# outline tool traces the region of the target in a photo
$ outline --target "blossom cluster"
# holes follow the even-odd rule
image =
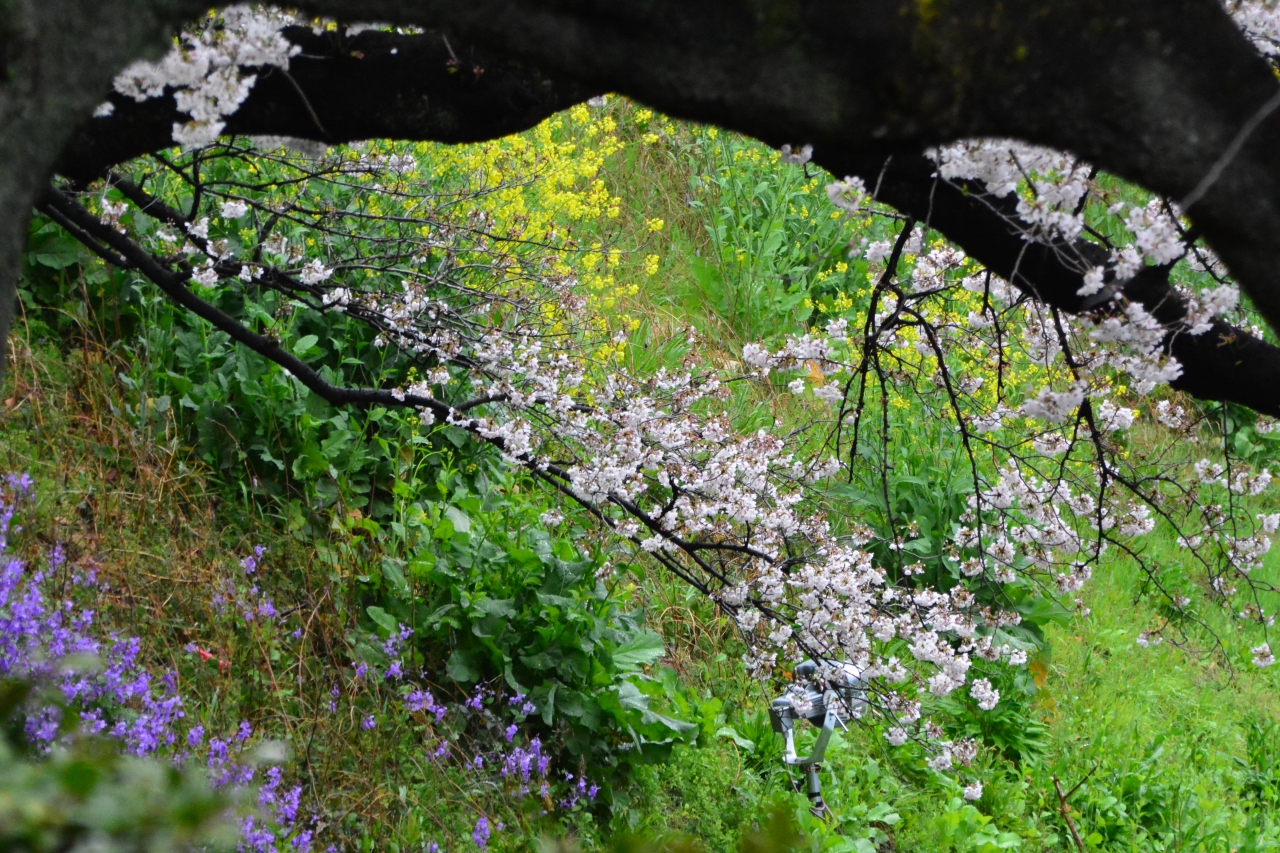
[[[248,96],[258,77],[246,69],[288,68],[289,60],[301,50],[282,36],[281,28],[295,22],[288,14],[269,7],[234,5],[207,17],[197,29],[183,32],[180,43],[158,62],[139,60],[126,67],[114,80],[115,92],[139,102],[171,92],[180,111],[190,116],[190,121],[173,126],[173,141],[185,146],[198,147],[212,143],[223,131],[226,117],[234,113]],[[111,115],[112,109],[108,101],[98,112],[99,116]]]
[[[1273,57],[1280,54],[1280,6],[1273,0],[1224,0],[1223,5],[1253,44],[1264,55]]]
[[[377,279],[361,274],[371,261],[327,248],[370,232],[377,220],[282,198],[279,210],[316,210],[285,229],[258,231],[253,281],[269,282],[312,310],[340,312],[376,327],[378,342],[414,365],[410,379],[388,393],[429,428],[441,424],[469,432],[590,509],[616,533],[712,597],[747,637],[747,666],[761,675],[804,655],[850,661],[873,683],[871,708],[892,736],[928,737],[923,702],[966,686],[974,658],[1025,664],[1027,645],[1013,636],[1022,616],[998,604],[1000,587],[1045,588],[1070,596],[1082,589],[1107,545],[1150,533],[1157,518],[1117,450],[1140,413],[1130,400],[1112,397],[1122,376],[1135,394],[1149,394],[1178,375],[1162,346],[1165,332],[1141,306],[1130,302],[1072,329],[964,256],[915,227],[858,249],[877,280],[861,305],[779,345],[748,344],[739,366],[713,370],[699,360],[697,330],[684,332],[689,355],[677,368],[631,371],[617,357],[627,342],[626,330],[592,324],[593,286],[584,279],[588,258],[513,250],[528,230],[506,230],[483,202],[464,214],[437,214],[403,162],[365,148],[317,162],[287,154],[271,154],[315,188],[341,187],[391,223],[378,236]],[[956,528],[942,531],[938,560],[963,581],[934,587],[917,578],[925,569],[905,558],[906,524],[873,529],[830,514],[820,498],[833,477],[860,475],[838,459],[857,458],[840,436],[858,435],[871,410],[857,399],[865,388],[886,406],[889,379],[933,398],[969,448],[976,478]],[[769,382],[778,376],[836,426],[831,452],[771,429],[739,431],[729,404],[733,382]],[[223,286],[244,264],[213,230],[263,201],[217,196],[209,216],[164,223]],[[1237,531],[1238,511],[1201,531],[1229,555],[1262,554],[1270,543]],[[275,607],[255,589],[232,585],[219,594],[247,620],[269,618]],[[864,216],[869,209],[856,182],[847,181],[830,195],[840,216]],[[408,711],[441,721],[443,706],[405,679]],[[1046,208],[1039,219],[1045,239],[1059,239],[1072,228]],[[991,383],[968,367],[983,360],[1011,367]],[[973,683],[969,689],[983,711],[995,707],[1000,696]],[[402,204],[414,209],[417,227],[403,228]],[[404,679],[404,665],[392,664],[391,680]],[[1156,234],[1143,251],[1165,251]],[[1136,228],[1151,218],[1128,211]],[[443,739],[431,752],[452,753]],[[996,464],[976,459],[979,446]]]
[[[941,147],[932,153],[941,178],[959,183],[998,211],[1025,240],[1048,244],[1066,265],[1079,270],[1083,283],[1078,293],[1094,310],[1074,318],[1028,307],[1022,325],[1029,339],[1028,354],[1048,368],[1047,383],[1029,390],[1019,407],[998,403],[972,418],[973,432],[983,435],[1008,428],[1015,413],[1056,428],[1029,439],[1036,452],[1065,460],[1056,477],[1037,478],[1042,492],[1093,528],[1094,553],[1100,554],[1117,532],[1123,538],[1144,535],[1161,519],[1174,526],[1205,570],[1212,595],[1226,599],[1263,593],[1266,587],[1248,579],[1271,548],[1269,515],[1252,515],[1244,498],[1260,495],[1270,484],[1272,474],[1228,457],[1224,463],[1181,458],[1153,475],[1179,491],[1177,513],[1166,506],[1171,493],[1153,485],[1152,473],[1126,461],[1124,452],[1109,451],[1106,436],[1122,436],[1139,419],[1141,400],[1181,377],[1183,368],[1168,352],[1178,335],[1202,336],[1223,316],[1241,317],[1239,292],[1212,251],[1197,242],[1176,201],[1154,198],[1143,204],[1107,198],[1109,191],[1094,184],[1089,166],[1067,155],[1008,140],[974,140]],[[1170,277],[1182,306],[1177,315],[1159,321],[1144,305],[1126,298],[1125,285],[1145,269]],[[1275,54],[1275,3],[1227,3],[1226,8],[1265,54]],[[1152,401],[1156,422],[1195,443],[1207,423],[1170,399]],[[1063,481],[1082,425],[1091,436],[1097,452],[1092,474],[1072,488]],[[1060,592],[1074,592],[1089,572],[1084,563],[1055,577]],[[1175,610],[1185,612],[1192,599],[1166,588],[1149,566],[1154,583]],[[994,316],[986,310],[969,316],[967,325],[979,335],[993,326]],[[1272,620],[1262,606],[1248,605],[1238,614],[1267,628]],[[990,339],[980,344],[1003,362],[1008,347]],[[1128,494],[1128,506],[1106,496],[1108,486]],[[1007,284],[986,296],[1009,305]],[[1091,198],[1105,201],[1105,214],[1084,202]],[[1252,660],[1266,663],[1268,644]],[[1015,453],[1016,465],[1031,467],[1027,458]],[[1026,490],[1009,504],[1021,505]],[[1088,242],[1079,238],[1090,224]]]

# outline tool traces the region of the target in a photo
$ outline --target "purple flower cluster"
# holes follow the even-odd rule
[[[234,606],[247,623],[259,621],[266,623],[273,623],[278,615],[274,603],[255,583],[246,590],[242,589],[231,578],[224,578],[219,591],[213,595],[211,602],[215,610],[220,614],[225,612],[228,605]]]
[[[434,714],[436,723],[440,723],[443,719],[447,710],[446,706],[442,704],[437,704],[431,692],[421,689],[415,689],[404,697],[403,702],[405,708],[412,713],[423,712],[430,714]]]
[[[528,737],[526,743],[517,743],[522,721],[537,710],[524,694],[518,693],[501,702],[500,695],[481,686],[458,707],[458,713],[480,717],[499,745],[497,749],[466,754],[463,749],[442,739],[430,757],[436,761],[452,754],[458,765],[475,773],[496,773],[506,789],[515,796],[522,798],[534,793],[545,800],[552,794],[551,757],[545,751],[541,739],[536,736]],[[565,796],[558,801],[558,807],[568,810],[595,799],[600,789],[584,777],[565,772]],[[446,713],[445,705],[437,705],[428,690],[416,689],[405,697],[405,707],[409,710],[434,712],[436,724],[442,721]],[[492,716],[492,711],[504,705],[518,717],[503,728]],[[485,699],[493,698],[490,711],[485,709]],[[477,846],[486,846],[477,841]]]
[[[66,564],[61,548],[54,547],[44,568],[28,574],[22,561],[8,555],[7,540],[17,503],[30,493],[30,478],[11,476],[5,479],[0,504],[0,623],[0,674],[54,687],[63,701],[38,704],[28,709],[23,731],[31,744],[48,750],[62,732],[63,704],[80,714],[80,731],[113,738],[130,754],[146,756],[175,743],[174,725],[186,715],[172,673],[156,682],[139,661],[141,644],[138,638],[122,638],[110,633],[105,643],[93,634],[95,611],[78,605],[69,598],[54,600],[46,591]],[[92,572],[73,575],[71,590],[92,592],[99,588]]]
[[[586,778],[566,772],[559,783],[552,778],[552,759],[540,737],[527,734],[521,738],[527,718],[536,713],[536,707],[523,692],[504,696],[501,691],[481,686],[451,709],[441,702],[426,687],[410,684],[400,686],[402,708],[411,714],[425,714],[428,731],[427,758],[436,762],[449,761],[452,766],[481,777],[517,798],[535,795],[541,799],[554,801],[560,809],[572,809],[595,799],[600,789]],[[470,739],[450,740],[444,733],[478,723],[489,735],[489,749],[468,750]],[[491,824],[488,818],[482,816],[473,829],[472,840],[477,848],[484,849],[490,844],[494,833],[502,833],[503,823]],[[446,717],[451,714],[461,717],[445,729]],[[552,800],[553,789],[565,796]]]
[[[543,754],[541,739],[533,736],[527,748],[517,746],[501,757],[501,766],[500,775],[505,779],[512,780],[518,783],[521,797],[528,794],[535,775],[540,778],[539,787],[539,794],[545,796],[549,790],[547,776],[551,760],[550,756]]]
[[[251,575],[255,573],[266,550],[264,546],[259,545],[254,547],[252,554],[241,560],[240,564],[246,575]]]
[[[181,736],[180,727],[186,713],[173,671],[156,679],[142,662],[140,638],[95,633],[95,611],[75,600],[106,591],[93,571],[76,572],[67,566],[61,547],[53,547],[43,568],[31,571],[8,551],[8,537],[17,505],[30,494],[31,480],[23,474],[0,480],[0,675],[28,681],[47,689],[35,691],[25,714],[24,734],[31,745],[49,751],[63,738],[92,734],[116,742],[122,751],[139,756],[166,755],[176,762],[186,762],[202,751],[210,782],[216,788],[249,786],[255,779],[255,762],[247,759],[253,737],[253,729],[246,721],[228,738],[206,737],[206,727],[197,723]],[[300,787],[282,791],[280,767],[268,769],[259,795],[260,815],[243,818],[241,851],[278,851],[284,840],[295,853],[306,853],[313,833],[298,822]],[[255,587],[249,591],[253,609],[246,619],[275,617],[270,600]],[[78,729],[65,731],[64,707],[78,714]],[[241,564],[252,574],[264,550],[259,548]],[[191,651],[214,657],[193,644]]]
[[[252,767],[236,760],[237,754],[231,751],[232,742],[226,739],[211,738],[209,743],[206,764],[210,772],[210,783],[215,789],[230,786],[242,786],[251,784],[255,772]]]
[[[272,825],[259,825],[252,814],[241,821],[242,838],[241,851],[253,850],[257,853],[277,853],[279,840],[289,834],[293,835],[289,842],[289,847],[299,852],[309,850],[313,837],[313,830],[300,821],[299,809],[302,787],[282,788],[282,770],[278,767],[272,767],[267,772],[259,792],[258,804],[260,809],[273,817]]]
[[[522,693],[516,693],[508,699],[508,704],[513,707],[519,705],[518,713],[524,716],[527,716],[536,712],[536,707],[533,703],[529,701],[526,695]]]
[[[560,806],[565,809],[571,809],[583,802],[593,802],[599,791],[599,787],[594,784],[589,784],[585,776],[578,776],[574,785],[575,775],[566,771],[565,778],[570,784],[568,796],[560,802]]]
[[[490,836],[490,831],[487,818],[482,815],[478,820],[473,830],[472,837],[473,841],[477,847],[483,849],[487,847]]]
[[[403,658],[404,650],[413,633],[412,628],[401,624],[397,631],[382,643],[382,650],[391,661],[385,674],[385,678],[399,680],[404,676],[403,667],[404,663]]]
[[[177,763],[201,761],[214,788],[235,790],[258,784],[258,812],[241,818],[241,852],[246,853],[305,853],[312,847],[316,821],[300,817],[301,786],[286,786],[281,767],[260,768],[253,758],[258,738],[248,721],[221,737],[199,722],[184,730],[187,713],[173,671],[157,677],[143,664],[141,639],[101,631],[89,602],[107,589],[93,573],[68,565],[61,549],[54,547],[41,568],[33,571],[8,553],[7,541],[18,502],[30,493],[30,479],[10,477],[0,482],[0,675],[26,679],[56,691],[56,701],[50,701],[48,690],[25,710],[25,734],[30,743],[47,750],[80,732],[113,740],[121,750],[139,756],[162,755]],[[538,710],[522,692],[510,696],[482,685],[451,710],[420,682],[405,677],[412,629],[400,625],[380,646],[390,663],[380,677],[361,661],[349,672],[349,698],[396,692],[404,719],[411,714],[428,727],[427,755],[497,784],[514,796],[551,798],[553,788],[566,793],[559,806],[567,809],[596,796],[597,787],[566,773],[563,782],[552,783],[551,758],[539,737],[523,735],[524,721]],[[245,576],[225,578],[210,601],[218,612],[230,611],[249,625],[274,625],[278,617],[273,602],[254,581],[266,549],[259,547],[239,563]],[[365,731],[398,723],[392,705],[362,709],[357,718]],[[482,815],[471,832],[475,846],[484,850],[505,826]],[[474,729],[475,724],[488,733],[484,748],[474,749],[450,730]],[[192,641],[186,651],[227,671],[231,662]],[[329,711],[337,713],[344,691],[335,683],[328,698]],[[66,731],[64,708],[75,712],[79,730]],[[457,725],[446,717],[456,713]]]

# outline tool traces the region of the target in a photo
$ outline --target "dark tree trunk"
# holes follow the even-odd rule
[[[116,72],[137,57],[158,55],[165,49],[165,40],[177,22],[202,10],[199,3],[165,2],[129,2],[125,0],[9,0],[0,3],[0,367],[6,364],[5,349],[13,314],[20,260],[32,207],[47,187],[56,158],[74,132],[105,97]]]

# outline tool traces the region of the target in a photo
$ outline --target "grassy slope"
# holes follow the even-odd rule
[[[1000,826],[1025,835],[1024,849],[1059,849],[1067,842],[1051,777],[1069,787],[1092,771],[1093,775],[1073,798],[1074,820],[1090,847],[1156,849],[1134,825],[1157,828],[1167,849],[1248,849],[1247,814],[1237,807],[1250,778],[1265,787],[1269,763],[1280,766],[1279,746],[1248,751],[1248,732],[1280,720],[1280,672],[1225,667],[1223,658],[1164,647],[1143,649],[1133,642],[1155,611],[1137,599],[1142,580],[1131,566],[1118,562],[1097,575],[1082,597],[1093,614],[1051,631],[1052,656],[1038,701],[1038,713],[1049,726],[1044,761],[1019,770],[1006,766],[978,806]],[[106,613],[121,628],[150,637],[152,658],[178,668],[212,713],[230,722],[246,707],[269,708],[263,692],[290,676],[242,637],[230,677],[194,672],[179,651],[183,642],[233,643],[215,627],[190,623],[184,601],[210,584],[227,563],[259,542],[271,541],[279,603],[301,602],[307,589],[323,589],[329,568],[318,569],[305,544],[292,541],[271,521],[226,494],[177,442],[134,427],[108,358],[91,347],[63,357],[49,351],[34,355],[20,344],[2,395],[0,457],[6,470],[28,470],[37,478],[39,502],[19,545],[65,541],[75,555],[91,555],[116,585]],[[638,281],[641,255],[652,250],[663,258],[660,272],[626,308],[640,317],[650,347],[657,348],[691,322],[710,330],[721,360],[736,356],[731,325],[700,298],[692,267],[708,246],[703,221],[684,199],[688,172],[658,145],[621,154],[611,178],[627,204],[623,217],[664,217],[667,227],[627,263]],[[755,760],[724,738],[639,774],[628,822],[642,829],[689,832],[722,850],[769,796],[784,788],[766,755]],[[312,736],[321,743],[312,779],[341,788],[321,796],[382,830],[368,838],[409,840],[408,823],[431,821],[433,799],[465,804],[467,795],[446,778],[430,777],[404,792],[385,739],[362,735],[352,719],[301,731],[298,724],[319,720],[315,707],[302,702],[254,721],[301,741]],[[949,792],[894,765],[880,746],[856,735],[835,754],[833,800],[851,813],[888,800],[902,820],[877,824],[899,849],[929,851],[965,847],[952,826],[961,819]],[[764,703],[760,688],[741,678],[731,634],[704,605],[667,578],[644,579],[651,615],[672,645],[672,662],[688,681],[725,699],[741,728]],[[343,646],[342,608],[333,603],[314,624],[314,648]],[[1176,565],[1178,549],[1157,533],[1149,547],[1157,559]],[[747,412],[766,401],[756,397],[742,401]],[[597,838],[601,828],[584,824],[580,829]],[[1214,626],[1230,634],[1226,621],[1213,616]]]
[[[239,497],[178,440],[137,426],[126,410],[133,396],[113,380],[118,366],[108,352],[93,344],[65,353],[16,338],[0,407],[0,470],[32,474],[35,501],[20,511],[21,529],[10,544],[34,568],[53,544],[64,546],[69,564],[95,569],[109,587],[95,603],[98,623],[123,636],[141,636],[144,656],[155,672],[176,671],[190,726],[200,722],[212,735],[227,735],[247,720],[259,736],[286,740],[295,753],[287,774],[304,787],[304,813],[319,812],[329,825],[326,840],[354,849],[420,849],[426,838],[465,838],[478,814],[499,815],[516,824],[523,815],[504,809],[504,801],[467,790],[468,778],[436,764],[423,765],[415,732],[394,722],[398,715],[384,691],[370,690],[351,676],[351,599],[341,592],[360,569],[357,559],[324,562],[313,543]],[[214,598],[233,586],[241,596],[251,582],[270,598],[281,615],[277,623],[248,625]],[[267,555],[257,576],[247,580],[238,562],[257,545],[267,545]],[[336,713],[329,710],[330,689],[342,690]],[[360,722],[371,713],[381,724],[370,732]],[[188,643],[214,655],[209,661],[189,650]]]

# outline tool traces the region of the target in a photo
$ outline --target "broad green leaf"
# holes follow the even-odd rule
[[[384,558],[382,562],[382,572],[383,578],[389,587],[397,593],[403,595],[408,592],[408,586],[403,571],[397,561]]]
[[[550,669],[556,666],[562,658],[562,653],[559,648],[554,648],[530,655],[522,655],[518,658],[528,666],[533,669],[542,670]]]
[[[535,703],[538,707],[539,712],[545,724],[549,725],[553,722],[556,700],[556,695],[559,684],[552,683],[544,698],[540,701],[535,698]]]
[[[448,603],[437,608],[428,615],[425,621],[428,626],[433,629],[437,628],[445,618],[450,613],[455,609],[456,605],[452,603]]]
[[[755,748],[754,742],[749,739],[742,736],[731,726],[723,726],[716,731],[715,735],[717,738],[724,737],[728,738],[734,742],[737,746],[749,752],[753,752]]]
[[[480,674],[461,649],[456,649],[449,658],[446,664],[446,673],[450,678],[459,683],[472,683],[478,680]]]
[[[455,532],[465,533],[469,533],[472,525],[471,519],[461,510],[453,506],[448,506],[444,512],[444,516],[451,522]]]
[[[472,606],[477,610],[489,616],[508,617],[515,617],[518,611],[511,599],[501,599],[483,598],[474,602]]]
[[[381,607],[373,606],[366,607],[366,612],[375,623],[389,632],[393,632],[397,630],[399,625],[398,621]]]
[[[300,357],[304,355],[317,344],[319,339],[317,335],[311,334],[300,337],[293,347],[293,354]]]
[[[541,604],[548,607],[557,607],[563,609],[573,608],[576,604],[574,599],[549,593],[537,592],[536,597],[537,601]]]
[[[662,657],[665,652],[661,636],[650,629],[642,629],[628,641],[612,651],[611,656],[615,665],[619,670],[628,671],[635,670],[654,663]]]

